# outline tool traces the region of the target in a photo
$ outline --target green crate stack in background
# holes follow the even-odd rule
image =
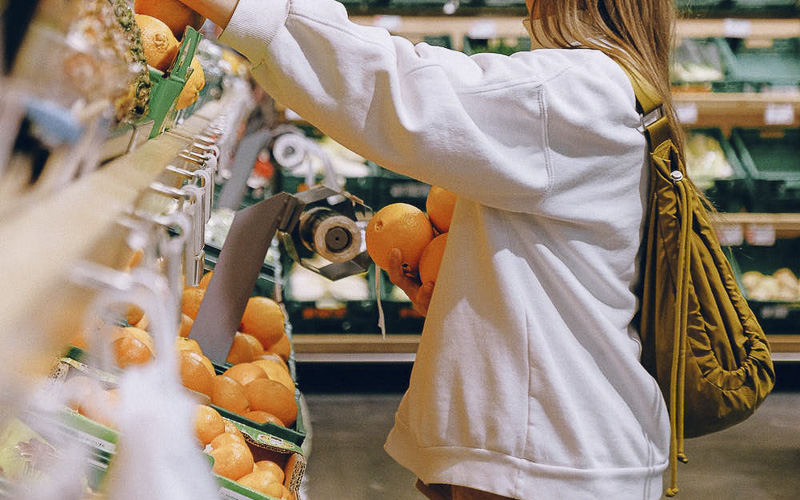
[[[795,92],[800,91],[800,38],[783,38],[767,41],[766,45],[752,45],[747,39],[733,38],[726,39],[731,50],[722,52],[727,73],[727,82],[731,91],[742,92],[786,91]]]
[[[734,128],[731,133],[731,142],[750,180],[752,205],[751,210],[755,212],[800,212],[800,128],[774,130]]]

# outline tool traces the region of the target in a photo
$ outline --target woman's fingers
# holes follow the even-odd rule
[[[396,248],[390,253],[390,267],[386,270],[389,276],[390,281],[403,290],[411,299],[416,295],[420,285],[419,281],[412,276],[408,271],[402,260],[402,254],[400,250]]]
[[[389,276],[390,281],[403,290],[410,299],[415,308],[424,316],[427,312],[434,286],[432,283],[421,284],[418,278],[409,271],[407,265],[403,263],[402,254],[400,250],[396,248],[390,253],[390,269],[386,270]]]
[[[412,302],[415,308],[419,312],[426,317],[434,287],[434,283],[429,282],[420,286],[417,292],[416,296]]]

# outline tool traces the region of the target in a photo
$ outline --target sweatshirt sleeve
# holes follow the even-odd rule
[[[275,98],[345,146],[387,168],[431,184],[439,185],[483,204],[514,211],[533,211],[552,182],[547,147],[546,105],[542,82],[564,71],[572,62],[554,55],[536,58],[529,52],[510,57],[494,54],[470,55],[422,43],[416,45],[381,28],[356,25],[348,20],[345,8],[335,0],[241,0],[220,41],[237,49],[250,60],[256,80]]]

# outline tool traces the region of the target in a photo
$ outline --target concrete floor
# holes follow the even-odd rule
[[[309,370],[298,369],[298,377],[311,414],[312,432],[308,466],[301,495],[303,500],[423,500],[413,485],[415,477],[391,460],[381,447],[393,421],[393,415],[401,398],[406,368],[371,369],[364,373],[351,367],[347,370],[316,367]],[[679,500],[796,500],[800,498],[800,386],[797,366],[790,366],[784,378],[779,368],[779,385],[753,417],[739,425],[719,433],[687,441],[686,450],[691,463],[679,465]]]

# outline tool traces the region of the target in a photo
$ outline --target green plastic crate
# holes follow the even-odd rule
[[[277,273],[275,266],[263,262],[257,279],[251,294],[253,296],[259,296],[275,298],[276,288],[276,282],[282,279]],[[205,267],[206,271],[213,271],[220,253],[221,249],[213,245],[207,244],[204,246],[205,258]]]
[[[766,9],[791,9],[797,6],[796,0],[732,0],[732,8],[736,10],[757,11],[762,11]]]
[[[698,128],[687,130],[687,168],[690,178],[703,192],[719,211],[728,212],[738,212],[750,206],[749,178],[729,140],[724,135],[721,129],[715,128]],[[731,169],[730,175],[719,177],[710,176],[706,177],[693,172],[693,168],[690,164],[688,145],[696,135],[712,138],[718,143]]]
[[[740,92],[761,92],[771,90],[784,90],[795,91],[800,89],[800,38],[773,39],[770,47],[758,47],[748,46],[745,39],[734,38],[726,39],[731,51],[722,53],[726,60],[728,90]]]
[[[454,47],[452,36],[448,34],[442,35],[431,35],[425,36],[423,40],[430,45],[435,46],[439,46],[444,47],[449,49],[453,49]]]
[[[519,37],[515,39],[489,38],[477,38],[466,35],[463,37],[462,51],[469,55],[481,53],[493,53],[509,55],[518,52],[531,50],[531,39],[528,37]]]
[[[771,132],[765,130],[736,128],[731,131],[731,142],[737,153],[743,167],[750,179],[750,185],[752,205],[750,209],[757,212],[800,212],[800,129],[787,129]]]
[[[682,10],[705,9],[713,9],[725,7],[729,2],[729,0],[675,0],[674,4],[678,9]]]
[[[376,180],[373,210],[376,211],[385,206],[394,203],[408,203],[424,211],[428,192],[430,189],[430,185],[401,174],[396,173],[378,166],[378,176]]]

